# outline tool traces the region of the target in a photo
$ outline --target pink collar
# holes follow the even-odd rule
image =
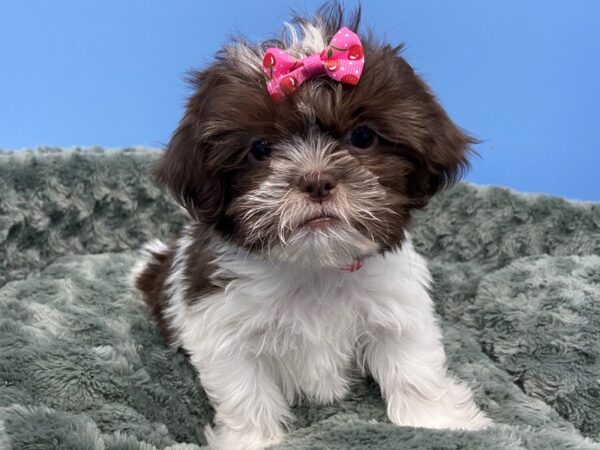
[[[346,272],[355,272],[362,268],[364,264],[362,260],[358,259],[356,260],[355,260],[350,264],[343,266],[340,267],[340,270]]]

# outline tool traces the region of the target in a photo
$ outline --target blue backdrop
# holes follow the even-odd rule
[[[364,21],[392,42],[407,42],[405,57],[428,80],[455,121],[484,141],[477,148],[482,158],[476,161],[467,179],[478,183],[506,185],[523,191],[546,192],[586,200],[600,200],[600,158],[598,132],[600,125],[600,1],[467,0],[373,1],[363,1]],[[156,146],[166,143],[179,118],[188,90],[183,80],[186,69],[204,65],[231,33],[241,33],[252,39],[266,38],[279,29],[289,10],[311,11],[320,1],[255,0],[251,1],[149,0],[112,0],[94,1],[2,0],[0,4],[0,148],[13,149],[42,145],[113,146],[143,145]]]

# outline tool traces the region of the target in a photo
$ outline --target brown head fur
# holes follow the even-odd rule
[[[424,82],[401,56],[401,48],[378,43],[371,35],[361,37],[365,55],[365,68],[357,86],[343,85],[325,77],[308,81],[282,102],[277,103],[268,94],[261,62],[266,47],[280,47],[299,57],[318,51],[322,41],[327,42],[345,22],[341,9],[335,5],[322,10],[312,20],[296,19],[295,26],[303,32],[303,38],[293,41],[277,40],[256,47],[238,39],[218,53],[213,64],[191,76],[195,92],[190,99],[184,116],[155,171],[156,177],[190,213],[194,219],[204,224],[224,240],[276,257],[294,258],[294,245],[304,245],[309,235],[302,223],[318,214],[337,217],[345,228],[340,232],[319,231],[310,235],[316,240],[309,255],[332,252],[331,263],[393,248],[402,243],[412,209],[424,207],[433,194],[459,178],[468,166],[468,156],[473,140],[452,122]],[[315,173],[326,173],[336,179],[335,195],[330,201],[318,203],[308,201],[297,180]],[[374,145],[367,149],[355,148],[350,141],[351,131],[360,126],[369,126],[377,135]],[[257,161],[249,152],[256,139],[267,140],[273,153],[264,161]],[[357,30],[359,14],[355,14],[345,25]],[[330,248],[329,243],[336,238],[339,242]]]

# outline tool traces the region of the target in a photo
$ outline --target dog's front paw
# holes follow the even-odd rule
[[[283,433],[267,435],[259,430],[237,430],[221,425],[213,427],[207,425],[204,430],[208,445],[212,450],[261,450],[280,442],[283,437]]]
[[[388,416],[391,422],[397,425],[428,428],[445,429],[479,430],[491,426],[493,422],[479,409],[472,399],[471,391],[464,385],[459,383],[450,383],[447,389],[443,391],[436,398],[427,398],[415,392],[396,392],[389,397],[388,404]]]

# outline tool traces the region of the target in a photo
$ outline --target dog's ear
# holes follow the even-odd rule
[[[368,93],[368,97],[361,99],[370,109],[384,111],[379,120],[383,125],[382,131],[386,140],[395,144],[395,151],[412,166],[406,174],[406,187],[411,207],[416,208],[424,207],[433,195],[445,187],[460,179],[469,167],[468,158],[473,151],[470,147],[477,141],[456,126],[442,107],[426,83],[413,69],[401,55],[402,46],[395,47],[387,46],[371,46],[367,43],[364,48],[370,62],[365,65],[364,80],[370,86],[362,91]]]
[[[469,156],[476,153],[471,147],[478,141],[459,128],[450,118],[423,81],[419,80],[425,92],[424,101],[424,122],[423,126],[426,131],[419,158],[418,169],[414,174],[415,179],[411,183],[415,190],[413,194],[416,207],[422,207],[426,205],[432,196],[442,189],[451,185],[462,178],[470,166]]]
[[[432,195],[441,189],[461,179],[470,167],[469,156],[475,152],[470,147],[478,141],[462,130],[449,118],[447,114],[434,98],[429,113],[429,134],[428,153],[427,157],[430,174],[429,182]]]
[[[166,148],[165,152],[154,168],[154,174],[159,183],[168,189],[178,203],[185,207],[193,217],[206,223],[213,224],[221,220],[230,195],[232,174],[246,155],[239,148],[245,144],[246,134],[241,130],[240,118],[250,114],[258,122],[259,108],[251,108],[253,101],[260,102],[269,94],[260,85],[265,82],[261,69],[249,70],[250,65],[241,62],[241,58],[233,57],[242,53],[246,57],[256,56],[256,66],[260,67],[261,58],[241,43],[219,52],[214,63],[204,70],[191,72],[188,76],[188,82],[195,91],[189,99],[184,116]]]
[[[168,189],[175,200],[186,209],[194,218],[207,223],[213,223],[218,219],[223,209],[223,181],[218,172],[210,168],[211,149],[213,144],[204,138],[201,127],[204,121],[202,115],[189,106],[186,114],[173,135],[163,155],[154,167],[154,174],[159,183]]]

